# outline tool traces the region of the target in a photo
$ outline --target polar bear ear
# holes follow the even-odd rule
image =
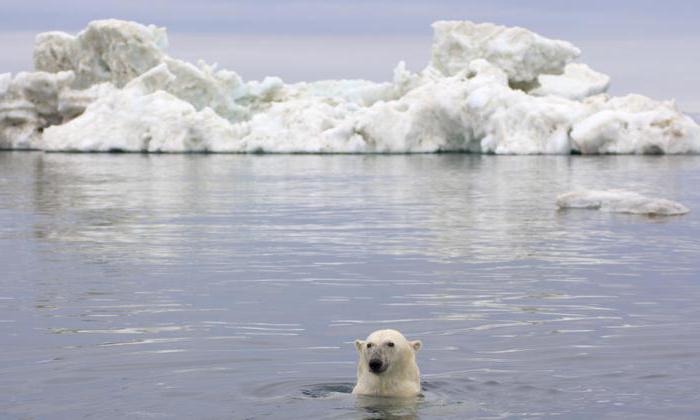
[[[411,341],[410,344],[416,353],[422,346],[422,342],[419,340],[414,340],[416,341]]]
[[[355,346],[357,351],[360,353],[365,343],[365,341],[361,340],[357,339],[359,340],[355,340]]]

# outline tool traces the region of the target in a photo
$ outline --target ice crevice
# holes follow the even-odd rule
[[[422,71],[412,73],[402,62],[395,67],[392,81],[380,83],[362,80],[329,80],[288,84],[276,76],[257,81],[244,81],[237,73],[201,62],[193,64],[169,56],[166,52],[168,42],[165,28],[118,20],[93,21],[77,35],[50,32],[37,35],[33,55],[34,71],[0,75],[0,148],[69,151],[330,153],[424,153],[447,151],[505,154],[599,154],[700,153],[700,127],[671,101],[658,101],[639,95],[612,97],[606,93],[611,78],[575,60],[581,51],[569,42],[548,39],[526,29],[459,21],[435,21],[432,59]]]

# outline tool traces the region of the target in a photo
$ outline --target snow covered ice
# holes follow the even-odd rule
[[[666,199],[656,198],[651,198],[634,192],[623,190],[581,190],[567,193],[560,195],[557,199],[557,206],[561,209],[579,208],[580,209],[596,209],[608,212],[664,216],[680,215],[688,213],[689,209],[680,203]]]
[[[233,71],[220,69],[202,62],[196,65],[168,56],[166,29],[118,20],[93,21],[76,36],[56,31],[37,35],[34,50],[34,73],[0,74],[0,147],[8,149],[36,149],[55,151],[209,152],[404,153],[455,151],[504,154],[700,153],[700,127],[671,101],[657,101],[638,95],[612,97],[606,94],[610,78],[575,60],[581,51],[569,42],[548,39],[525,29],[460,21],[435,22],[432,61],[420,72],[410,72],[402,62],[395,67],[393,80],[381,83],[361,80],[334,80],[289,84],[274,76],[260,81],[245,81]]]

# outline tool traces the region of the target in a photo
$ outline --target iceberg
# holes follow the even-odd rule
[[[597,209],[602,211],[619,213],[638,214],[654,216],[665,216],[682,215],[688,213],[689,209],[681,203],[665,199],[657,198],[651,198],[631,191],[621,190],[581,190],[563,194],[557,197],[557,205],[559,209]]]
[[[401,61],[394,70],[392,80],[382,83],[363,80],[327,80],[289,84],[274,76],[258,81],[244,81],[237,73],[202,62],[192,64],[167,55],[167,30],[151,25],[110,19],[92,22],[76,36],[56,31],[37,35],[33,55],[34,71],[13,75],[0,73],[0,148],[57,151],[82,151],[268,153],[414,153],[459,152],[505,154],[687,154],[700,152],[700,126],[670,101],[656,101],[637,94],[614,98],[606,93],[611,78],[575,61],[581,51],[569,42],[548,39],[526,29],[459,21],[435,21],[432,58],[423,70],[413,73]]]

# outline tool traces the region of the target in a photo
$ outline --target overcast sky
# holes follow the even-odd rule
[[[169,54],[189,60],[200,58],[237,71],[248,80],[276,74],[289,81],[325,78],[362,78],[385,80],[391,77],[391,69],[401,59],[406,60],[411,69],[420,70],[430,57],[431,22],[442,19],[464,19],[527,27],[549,37],[569,40],[584,50],[583,61],[613,77],[613,93],[639,92],[659,98],[676,98],[686,110],[700,112],[700,5],[697,0],[597,0],[577,1],[555,0],[431,0],[372,0],[337,1],[333,0],[267,0],[245,1],[206,0],[72,0],[3,0],[0,21],[0,72],[30,70],[33,35],[46,30],[80,31],[91,19],[120,18],[167,27],[170,40]]]

